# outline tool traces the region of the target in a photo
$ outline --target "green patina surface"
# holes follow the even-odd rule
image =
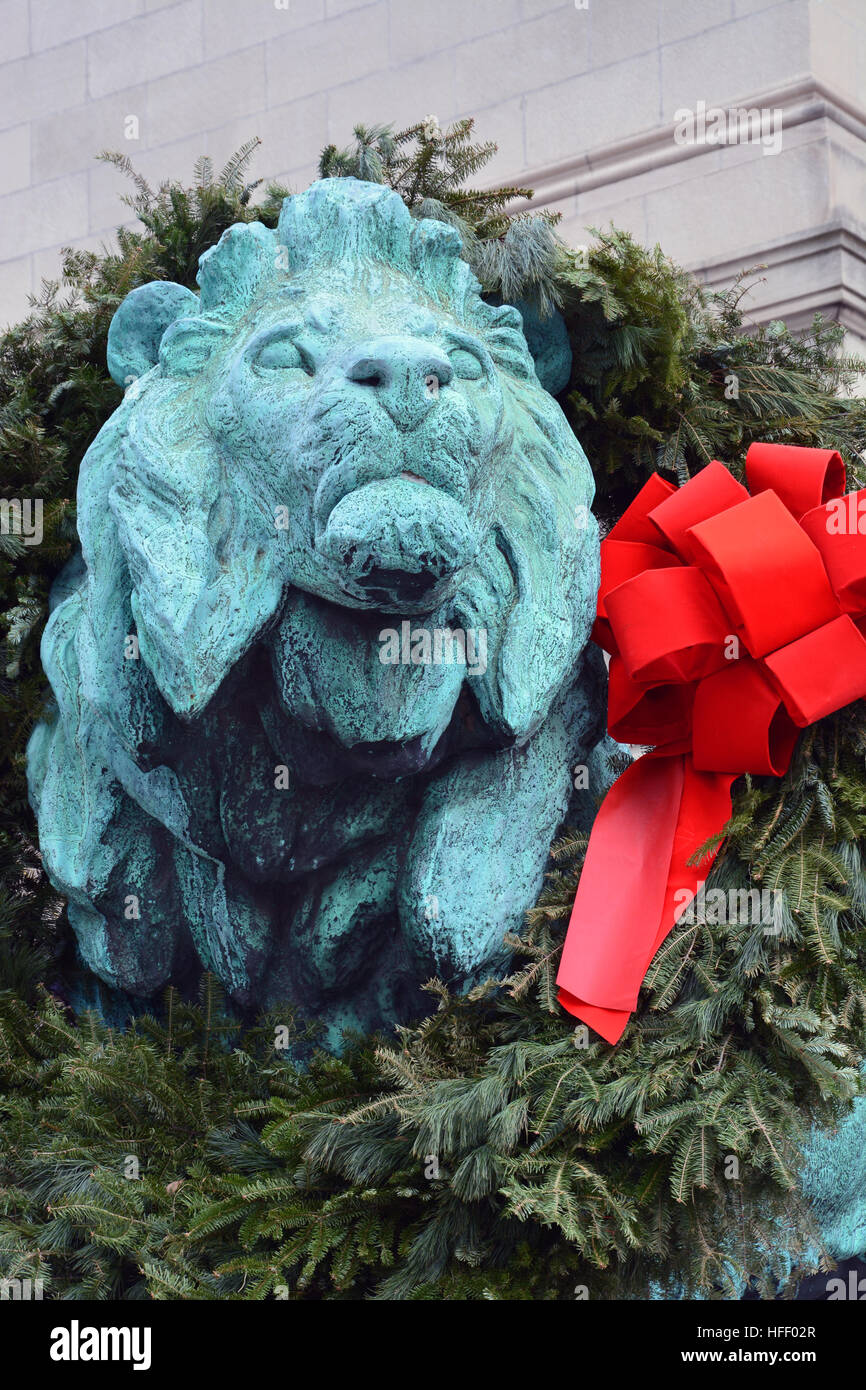
[[[109,368],[127,394],[87,453],[78,484],[81,557],[59,581],[42,651],[57,711],[32,734],[29,782],[48,874],[65,895],[84,961],[103,981],[141,997],[210,968],[241,1005],[291,998],[331,1029],[388,1023],[417,1009],[419,984],[433,974],[465,984],[501,966],[505,932],[519,928],[540,887],[551,840],[569,807],[574,763],[587,759],[603,718],[597,671],[584,655],[599,573],[592,476],[586,459],[551,394],[567,371],[568,344],[556,319],[523,322],[515,307],[485,304],[451,227],[411,216],[396,193],[352,179],[325,179],[285,203],[276,233],[257,223],[233,226],[199,264],[200,295],[164,282],[133,290],[116,313],[109,339]]]

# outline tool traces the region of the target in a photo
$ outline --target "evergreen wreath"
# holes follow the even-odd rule
[[[152,190],[119,155],[103,155],[135,180],[130,202],[143,230],[118,230],[116,250],[65,252],[61,282],[46,284],[27,318],[0,339],[0,444],[4,495],[44,499],[44,542],[36,548],[0,534],[0,714],[4,730],[0,811],[0,1276],[41,1278],[49,1298],[544,1299],[668,1296],[739,1297],[746,1284],[769,1297],[799,1268],[827,1267],[814,1213],[803,1197],[803,1147],[812,1126],[843,1122],[858,1092],[866,1010],[866,880],[859,846],[866,829],[866,721],[859,703],[806,730],[784,779],[741,778],[713,886],[772,889],[783,906],[777,935],[742,921],[680,923],[653,961],[636,1017],[619,1047],[588,1041],[556,1004],[555,969],[586,840],[569,833],[556,845],[546,888],[515,948],[513,973],[457,998],[432,981],[430,1017],[390,1038],[350,1038],[340,1059],[315,1050],[315,1032],[277,1009],[246,1028],[230,1015],[214,981],[205,976],[197,1002],[168,991],[160,1017],[139,1016],[123,1029],[69,1006],[77,975],[63,906],[42,871],[24,784],[24,748],[46,694],[37,651],[51,582],[75,545],[74,494],[80,458],[121,397],[104,368],[107,329],[118,302],[135,285],[159,277],[194,286],[198,258],[234,221],[258,219],[273,227],[286,189],[248,181],[252,140],[218,173],[202,158],[190,189],[169,181]],[[573,376],[560,401],[597,471],[600,516],[610,523],[654,468],[682,482],[714,456],[738,471],[753,439],[838,448],[855,486],[863,486],[866,402],[849,394],[863,364],[841,356],[842,327],[818,319],[804,338],[777,324],[750,330],[741,310],[748,275],[722,293],[708,293],[662,255],[609,228],[582,254],[562,244],[553,215],[507,212],[524,188],[469,189],[496,146],[474,143],[471,120],[444,131],[432,116],[406,130],[356,127],[353,147],[323,151],[320,172],[390,183],[415,213],[455,224],[486,292],[562,310],[574,350]],[[275,1052],[275,1029],[291,1022],[290,1047]]]

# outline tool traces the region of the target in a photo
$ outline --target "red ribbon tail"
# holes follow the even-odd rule
[[[598,1007],[576,998],[560,986],[558,990],[558,1001],[565,1010],[580,1021],[586,1024],[609,1043],[614,1044],[619,1041],[631,1017],[630,1010],[620,1011]]]
[[[619,1040],[637,1003],[640,987],[652,958],[705,879],[718,850],[708,853],[698,866],[687,862],[702,844],[721,829],[730,816],[733,774],[695,771],[690,755],[651,753],[634,762],[611,788],[596,817],[569,925],[557,981],[561,1006],[613,1044]]]

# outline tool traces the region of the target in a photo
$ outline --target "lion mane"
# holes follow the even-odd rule
[[[551,839],[569,804],[572,765],[597,739],[596,685],[583,658],[598,583],[591,470],[556,401],[539,380],[516,307],[486,303],[453,227],[411,213],[390,189],[352,179],[326,179],[285,200],[275,232],[256,222],[231,227],[199,263],[199,293],[158,281],[130,292],[109,330],[108,367],[126,394],[83,460],[77,501],[81,551],[57,581],[41,654],[57,707],[32,735],[27,764],[46,872],[67,900],[83,961],[101,980],[138,998],[211,969],[241,1006],[287,999],[323,1019],[335,1043],[343,1026],[388,1023],[418,1007],[418,987],[432,972],[463,985],[502,963],[505,932],[517,929],[538,891]],[[483,660],[454,659],[454,634],[483,635]]]

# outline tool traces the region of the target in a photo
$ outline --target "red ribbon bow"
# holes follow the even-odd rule
[[[563,951],[558,981],[561,1005],[612,1043],[619,1039],[637,1002],[639,989],[653,956],[695,894],[718,850],[708,853],[700,867],[687,864],[700,846],[723,828],[731,812],[731,785],[743,772],[784,775],[800,729],[866,694],[866,490],[845,495],[845,466],[836,451],[760,443],[750,446],[745,464],[750,493],[716,460],[678,490],[654,474],[601,545],[601,583],[593,638],[610,653],[608,724],[611,735],[620,741],[654,746],[616,781],[602,804],[593,828]]]

